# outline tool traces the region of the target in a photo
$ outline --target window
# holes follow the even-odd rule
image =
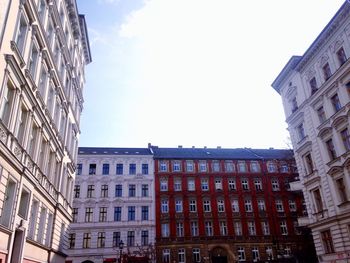
[[[255,162],[251,162],[250,164],[250,168],[251,172],[252,172],[256,173],[260,171],[260,168],[259,163],[254,161]]]
[[[193,258],[193,262],[199,262],[201,261],[200,252],[200,248],[193,248],[192,251]]]
[[[266,248],[265,246],[265,249],[268,261],[269,260],[273,260],[274,258],[273,254],[273,250],[271,246],[267,246]]]
[[[173,164],[173,172],[180,172],[181,170],[181,165],[180,161],[174,161]]]
[[[194,165],[193,161],[186,161],[186,171],[189,172],[194,172]]]
[[[9,81],[5,87],[4,85],[4,87],[1,104],[0,113],[0,117],[5,125],[9,125],[9,123],[11,115],[12,108],[14,103],[15,93],[15,89],[11,83]]]
[[[77,222],[78,216],[78,208],[72,208],[72,222],[75,223]]]
[[[170,249],[163,249],[162,254],[162,263],[170,263]]]
[[[288,200],[289,208],[290,211],[292,212],[296,212],[297,209],[295,200]]]
[[[96,173],[96,164],[90,164],[89,167],[89,175],[95,175]]]
[[[259,251],[258,247],[253,247],[252,250],[252,254],[253,262],[256,262],[260,260]]]
[[[136,164],[132,163],[133,164],[129,164],[129,174],[131,175],[135,175],[136,173]]]
[[[248,179],[242,179],[241,181],[243,191],[244,190],[249,190],[249,188]]]
[[[37,67],[37,65],[39,54],[38,47],[33,42],[32,47],[32,49],[30,55],[28,65],[28,69],[32,77],[34,81],[35,79],[35,75]]]
[[[149,207],[147,206],[142,206],[141,213],[141,219],[144,220],[149,220]]]
[[[164,178],[160,180],[160,191],[167,191],[168,189],[168,180]]]
[[[346,62],[347,58],[344,50],[342,46],[336,53],[338,61],[340,66],[344,64]]]
[[[261,224],[263,235],[270,235],[270,231],[269,224],[267,221],[262,221]]]
[[[148,197],[149,195],[149,186],[146,184],[142,184],[141,193],[142,191],[142,197]]]
[[[115,197],[122,197],[122,186],[123,185],[119,184],[115,186]]]
[[[220,221],[219,223],[220,231],[220,235],[225,236],[228,234],[226,221]]]
[[[38,4],[39,5],[38,7],[38,11],[39,17],[42,23],[44,23],[44,20],[47,6],[46,5],[46,0],[40,0]]]
[[[314,200],[316,205],[316,212],[320,212],[323,211],[323,205],[320,191],[321,190],[317,189],[313,191]]]
[[[207,172],[207,165],[206,161],[199,161],[199,171],[202,172]]]
[[[228,182],[229,190],[231,191],[235,191],[236,189],[236,183],[235,179],[229,179]]]
[[[94,185],[88,185],[87,192],[87,198],[93,198],[94,196],[94,188],[95,190]]]
[[[135,206],[128,206],[128,221],[135,221]]]
[[[272,179],[271,181],[272,187],[272,191],[279,191],[280,189],[279,183],[278,179]]]
[[[175,210],[177,213],[181,213],[183,211],[182,200],[175,200]]]
[[[195,179],[191,178],[189,178],[187,179],[188,191],[195,191]]]
[[[238,213],[239,211],[239,203],[238,199],[233,199],[231,202],[232,206],[232,210],[234,213]]]
[[[311,91],[311,95],[313,95],[317,90],[318,89],[316,79],[314,76],[309,82],[310,87]]]
[[[164,213],[168,213],[169,211],[168,200],[162,200],[161,203],[161,212]]]
[[[17,45],[18,49],[19,50],[21,54],[23,54],[25,41],[27,32],[27,28],[28,26],[26,21],[22,14],[19,20],[16,34],[15,41]]]
[[[248,212],[253,212],[252,205],[252,201],[250,199],[246,199],[245,202],[245,211]]]
[[[201,179],[201,187],[202,191],[208,191],[209,189],[209,183],[208,179]]]
[[[184,235],[184,227],[182,222],[177,222],[176,225],[176,233],[177,237],[183,237]]]
[[[23,188],[21,194],[19,206],[18,215],[23,218],[26,219],[27,219],[28,207],[29,207],[30,193],[28,189]]]
[[[93,208],[89,207],[85,209],[85,222],[92,222],[93,218]]]
[[[114,221],[121,221],[121,219],[122,207],[114,207]]]
[[[136,185],[134,184],[130,184],[129,187],[129,197],[135,197],[136,195]]]
[[[105,237],[105,232],[98,232],[97,245],[98,248],[102,248],[105,247],[105,241],[106,235]]]
[[[239,221],[235,222],[234,223],[234,227],[235,235],[240,236],[242,235],[242,226],[241,222],[237,222]]]
[[[101,197],[103,198],[107,198],[108,196],[108,185],[101,185]]]
[[[218,190],[223,190],[222,184],[222,180],[220,179],[215,179],[215,189]]]
[[[144,175],[148,175],[149,171],[148,166],[148,164],[142,164],[142,174]]]
[[[71,249],[75,248],[75,243],[76,235],[75,233],[71,233],[70,235],[69,233],[69,248]]]
[[[75,185],[74,188],[74,198],[80,198],[80,185]]]
[[[326,254],[331,253],[335,253],[332,238],[332,236],[330,230],[326,230],[326,231],[321,232],[321,236],[324,248]]]
[[[321,107],[317,109],[317,113],[320,123],[322,123],[326,120],[326,116],[323,106],[321,106]]]
[[[46,68],[44,67],[46,66],[42,66],[42,67],[39,80],[38,88],[40,93],[42,97],[44,97],[47,85],[48,76],[48,72]]]
[[[255,224],[253,221],[249,221],[248,224],[248,231],[249,235],[253,236],[256,235],[256,231]]]
[[[268,166],[267,168],[269,173],[275,173],[277,172],[277,168],[276,163],[272,162],[268,162]]]
[[[266,211],[266,209],[265,200],[261,199],[259,199],[257,200],[258,204],[258,210],[261,211]]]
[[[240,172],[244,172],[242,173],[246,172],[246,163],[243,161],[239,161],[238,164],[238,171]]]
[[[303,123],[302,123],[298,125],[297,128],[297,132],[299,140],[300,141],[302,141],[305,137],[304,127]]]
[[[288,230],[286,221],[282,221],[280,222],[280,226],[281,234],[284,235],[288,235]]]
[[[282,163],[280,167],[281,174],[282,173],[288,173],[289,172],[289,168],[287,163]]]
[[[304,160],[306,165],[306,172],[307,174],[311,174],[312,173],[314,169],[313,167],[313,163],[312,158],[310,153],[308,153],[304,156]]]
[[[112,243],[113,241],[113,247],[117,247],[119,246],[120,238],[120,232],[113,232],[113,238]]]
[[[83,238],[83,248],[90,248],[91,242],[91,233],[84,233]]]
[[[350,135],[348,130],[347,128],[345,129],[340,132],[343,144],[346,151],[349,151],[350,149]]]
[[[278,199],[274,201],[276,202],[275,203],[277,212],[284,212],[284,209],[282,200]]]
[[[185,263],[185,249],[181,248],[179,249],[178,250],[178,263]]]
[[[109,173],[109,164],[103,164],[102,170],[102,174],[104,175],[108,175]]]
[[[168,168],[167,162],[162,161],[161,163],[160,161],[160,171],[163,172],[167,172],[168,170],[167,166]]]
[[[169,237],[170,232],[169,231],[169,225],[168,223],[164,223],[161,225],[161,229],[162,237]]]
[[[220,162],[218,161],[213,161],[212,164],[212,171],[215,172],[220,172]]]
[[[203,208],[204,212],[211,212],[211,207],[210,200],[203,200]]]
[[[225,171],[228,172],[234,172],[234,165],[232,161],[225,161]]]
[[[127,234],[127,246],[129,247],[133,247],[135,243],[135,232],[133,231],[128,231]]]
[[[79,164],[77,164],[77,175],[81,175],[82,173],[82,167],[83,167],[81,163]]]
[[[118,175],[122,175],[123,173],[123,164],[120,163],[116,165],[116,174]]]
[[[331,97],[331,102],[333,106],[334,111],[336,112],[340,110],[342,106],[341,105],[338,95],[339,94],[336,94]]]
[[[100,207],[99,216],[99,222],[106,222],[107,220],[107,207]]]
[[[348,201],[348,199],[346,191],[346,187],[344,181],[344,179],[342,178],[340,178],[336,180],[336,185],[338,192],[339,198],[341,203],[343,203],[347,201]]]
[[[191,221],[191,235],[194,236],[198,236],[198,222],[196,221]]]
[[[256,191],[262,191],[262,181],[259,179],[255,179],[254,182],[254,184]]]
[[[329,78],[330,78],[332,74],[331,69],[329,63],[326,63],[322,68],[323,75],[326,82]]]
[[[225,207],[224,200],[222,199],[218,200],[217,201],[218,212],[225,212]]]
[[[206,236],[211,236],[213,235],[212,222],[210,221],[206,221],[205,224],[205,232]]]
[[[245,261],[246,259],[244,247],[238,247],[237,249],[238,261]]]
[[[149,243],[149,234],[147,230],[142,230],[141,235],[141,245],[143,246],[147,246]]]
[[[189,203],[189,208],[190,212],[197,212],[197,209],[196,200],[190,200]]]
[[[180,178],[175,178],[174,181],[174,191],[181,191],[182,189],[182,182]]]
[[[326,141],[326,145],[327,149],[330,159],[331,160],[333,160],[337,158],[337,156],[334,145],[332,139],[330,139]]]
[[[293,113],[298,109],[298,105],[296,97],[293,97],[291,101],[291,105],[292,113]]]

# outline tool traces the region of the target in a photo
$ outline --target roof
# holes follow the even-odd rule
[[[232,159],[243,160],[280,159],[293,159],[293,151],[285,149],[262,149],[240,148],[231,149],[223,148],[164,148],[152,147],[154,154],[154,159]]]
[[[152,152],[147,148],[121,148],[101,147],[79,147],[78,150],[78,155],[152,155]]]

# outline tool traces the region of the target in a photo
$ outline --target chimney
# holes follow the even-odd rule
[[[178,145],[178,148],[183,148],[183,146],[182,145]]]
[[[196,148],[194,147],[196,146],[192,146],[192,149]]]
[[[217,149],[221,149],[221,146],[217,146]]]
[[[207,149],[207,146],[204,146],[204,149]]]

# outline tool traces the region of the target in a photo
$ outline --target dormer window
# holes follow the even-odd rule
[[[317,86],[316,78],[314,76],[309,82],[310,87],[311,91],[311,95],[313,95],[317,90],[318,89]]]

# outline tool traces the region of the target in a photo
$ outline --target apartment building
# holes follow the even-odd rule
[[[154,153],[155,175],[156,235],[156,249],[157,261],[166,263],[177,262],[181,263],[188,262],[270,262],[315,262],[313,255],[313,245],[310,241],[310,235],[298,226],[296,219],[306,213],[303,203],[303,198],[301,193],[289,191],[289,182],[298,177],[292,150],[258,149],[188,148],[165,148],[150,146]]]
[[[0,262],[12,263],[25,262],[65,262],[67,232],[71,218],[71,210],[78,137],[80,132],[79,121],[83,103],[84,68],[91,60],[87,31],[84,16],[79,15],[75,0],[6,0],[0,2],[0,241]]]
[[[272,86],[281,96],[294,150],[295,157],[301,179],[292,184],[293,189],[303,191],[308,211],[308,217],[299,218],[300,223],[307,225],[311,228],[319,262],[349,262],[350,258],[350,155],[350,135],[349,130],[350,94],[350,4],[347,0],[302,56],[293,56],[275,79]]]
[[[75,263],[88,262],[100,263],[105,262],[118,262],[121,253],[125,258],[124,262],[133,262],[126,259],[146,257],[152,260],[154,255],[155,231],[155,218],[154,165],[152,151],[147,148],[99,148],[79,147],[76,181],[74,186],[73,219],[69,236],[69,257],[67,262]],[[124,245],[122,251],[118,248],[121,241]]]

